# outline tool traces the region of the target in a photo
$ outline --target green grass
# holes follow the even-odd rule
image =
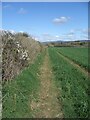
[[[49,54],[51,61],[51,65],[53,70],[54,76],[55,74],[55,79],[57,87],[60,92],[60,96],[59,94],[58,98],[62,104],[62,107],[65,119],[66,118],[87,118],[88,116],[88,110],[89,112],[88,103],[88,92],[89,94],[88,88],[89,80],[88,82],[88,77],[87,77],[78,70],[73,66],[70,64],[57,54],[56,49],[52,48],[49,48]]]
[[[34,116],[32,116],[33,114],[31,110],[30,105],[30,104],[32,100],[33,99],[37,99],[38,96],[37,95],[39,88],[40,85],[37,74],[39,72],[39,68],[42,63],[42,62],[44,58],[45,52],[44,52],[40,54],[39,54],[36,59],[34,63],[27,68],[22,71],[20,75],[19,75],[14,79],[10,81],[8,82],[10,83],[5,83],[3,86],[2,93],[4,98],[5,94],[6,96],[3,100],[3,108],[2,117],[5,118],[29,118]]]
[[[58,50],[57,51],[67,57],[75,62],[81,66],[88,70],[88,68],[90,72],[90,64],[88,64],[88,48],[82,48],[78,47],[80,48],[74,47],[60,47],[58,48],[54,48]]]

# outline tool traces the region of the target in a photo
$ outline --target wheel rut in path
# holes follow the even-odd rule
[[[39,77],[41,84],[40,92],[39,93],[39,98],[37,102],[36,101],[32,101],[31,106],[32,112],[34,113],[33,117],[36,118],[63,118],[62,108],[60,104],[60,101],[57,99],[58,95],[58,90],[56,86],[55,85],[55,81],[52,79],[54,79],[50,64],[49,55],[48,56],[48,51],[47,51],[42,65],[40,69],[40,73]]]

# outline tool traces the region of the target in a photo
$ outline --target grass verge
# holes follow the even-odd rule
[[[10,81],[9,82],[8,84],[4,84],[2,88],[3,99],[2,102],[3,106],[2,117],[5,118],[28,118],[33,117],[32,114],[31,108],[30,107],[30,103],[32,100],[33,99],[37,99],[38,96],[37,95],[39,88],[40,84],[38,78],[38,74],[40,65],[41,65],[44,58],[45,51],[41,53],[37,56],[37,57],[34,63],[29,66],[29,67],[24,69],[16,78]]]

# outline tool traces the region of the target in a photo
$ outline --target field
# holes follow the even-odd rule
[[[57,49],[52,48],[49,49],[50,58],[52,63],[52,68],[56,79],[56,83],[59,90],[60,89],[61,93],[60,91],[60,96],[57,98],[61,100],[59,101],[62,101],[64,114],[66,118],[71,117],[72,119],[72,116],[77,118],[78,117],[82,117],[80,118],[87,117],[88,113],[88,82],[89,84],[88,79],[89,78],[84,75],[76,68],[70,64],[57,54],[57,50]],[[60,49],[60,50],[58,49],[59,51],[63,52],[62,51],[66,50],[66,47],[65,49],[61,48]],[[74,52],[73,49],[72,51]]]
[[[88,48],[82,48],[78,47],[80,48],[74,47],[75,48],[71,47],[62,47],[60,48],[56,48],[58,52],[62,54],[72,60],[76,63],[80,65],[80,66],[85,68],[87,71],[89,69],[90,71],[90,65],[88,63]]]
[[[88,118],[89,113],[89,109],[88,104],[89,100],[88,98],[89,92],[88,85],[89,83],[87,71],[88,65],[88,49],[86,48],[66,48],[62,47],[58,48],[54,47],[50,47],[45,49],[45,51],[38,55],[37,59],[29,67],[22,71],[22,73],[13,80],[8,83],[6,83],[3,87],[3,117],[6,118],[16,118],[14,117],[20,118],[24,117],[29,118],[29,117],[38,118],[53,118],[57,117],[62,118]],[[81,69],[86,68],[83,70]]]

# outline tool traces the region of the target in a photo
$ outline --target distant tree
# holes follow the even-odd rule
[[[76,41],[74,42],[81,42],[78,40]]]
[[[84,45],[86,43],[84,42],[80,42],[80,45]]]

